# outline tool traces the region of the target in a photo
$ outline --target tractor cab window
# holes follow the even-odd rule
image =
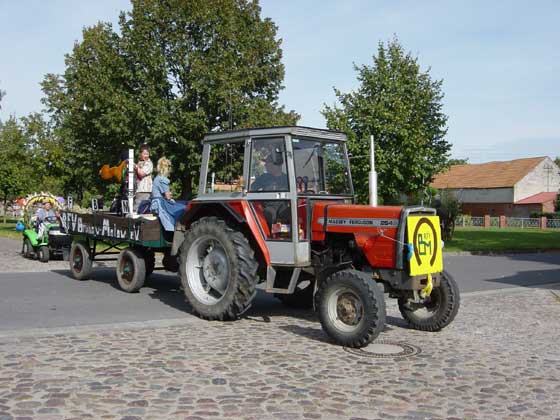
[[[249,191],[254,192],[284,192],[289,191],[289,186],[286,159],[286,155],[283,138],[267,138],[265,139],[254,139],[252,143],[250,173],[250,182]]]
[[[210,150],[208,168],[208,173],[206,181],[206,193],[222,193],[241,192],[243,189],[243,168],[244,146],[243,142],[215,144],[210,145]]]
[[[295,138],[292,140],[296,178],[297,193],[304,194],[345,195],[351,195],[350,179],[347,159],[343,143],[322,141],[306,138]]]

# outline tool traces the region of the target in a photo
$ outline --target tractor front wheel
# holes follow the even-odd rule
[[[80,242],[73,242],[71,246],[69,257],[69,262],[70,270],[74,278],[78,280],[83,280],[89,278],[92,271],[92,262],[91,253],[88,244],[84,242],[78,241]]]
[[[415,302],[408,296],[403,296],[398,299],[398,303],[399,309],[404,319],[415,329],[425,331],[439,331],[451,323],[457,314],[460,306],[460,298],[459,289],[456,282],[450,274],[444,271],[441,278],[440,285],[432,290],[430,296],[426,298],[420,303]]]
[[[202,318],[212,320],[229,320],[238,318],[241,314],[247,310],[256,294],[257,274],[257,263],[254,257],[254,253],[248,241],[242,233],[231,228],[223,220],[213,217],[206,217],[192,224],[181,247],[179,255],[179,269],[182,284],[186,298],[196,314]]]
[[[123,249],[118,257],[117,264],[117,277],[120,288],[124,291],[131,293],[139,291],[145,282],[146,276],[146,264],[141,251],[130,248]]]
[[[360,348],[368,345],[381,333],[385,324],[385,303],[383,293],[375,281],[365,273],[354,270],[343,270],[333,274],[321,283],[315,296],[315,302],[321,324],[326,333],[338,344],[349,347]]]

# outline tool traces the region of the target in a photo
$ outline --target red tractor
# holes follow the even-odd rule
[[[182,284],[187,299],[198,316],[212,320],[236,319],[247,310],[255,297],[258,284],[290,306],[315,308],[325,332],[338,344],[351,347],[364,347],[379,335],[385,324],[384,294],[397,299],[400,312],[412,327],[426,331],[437,331],[448,325],[458,313],[460,300],[458,287],[452,277],[443,270],[440,225],[434,209],[423,207],[372,206],[356,205],[348,160],[345,135],[339,132],[301,127],[277,127],[208,134],[204,140],[198,196],[187,204],[187,211],[176,227],[169,257],[177,256]]]

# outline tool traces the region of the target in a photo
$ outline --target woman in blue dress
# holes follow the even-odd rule
[[[158,175],[154,178],[152,187],[151,202],[150,208],[151,212],[158,215],[163,227],[167,231],[173,231],[178,220],[184,213],[186,209],[186,202],[174,202],[170,188],[170,183],[169,176],[171,172],[171,162],[164,157],[158,159],[157,168]]]

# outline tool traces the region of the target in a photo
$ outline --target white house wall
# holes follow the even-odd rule
[[[534,169],[515,185],[514,190],[514,202],[518,201],[533,195],[543,192],[558,192],[560,188],[560,169],[551,158],[546,158],[540,163]]]
[[[459,202],[470,203],[513,203],[514,193],[513,188],[491,188],[489,189],[451,189],[447,190],[455,196]]]

